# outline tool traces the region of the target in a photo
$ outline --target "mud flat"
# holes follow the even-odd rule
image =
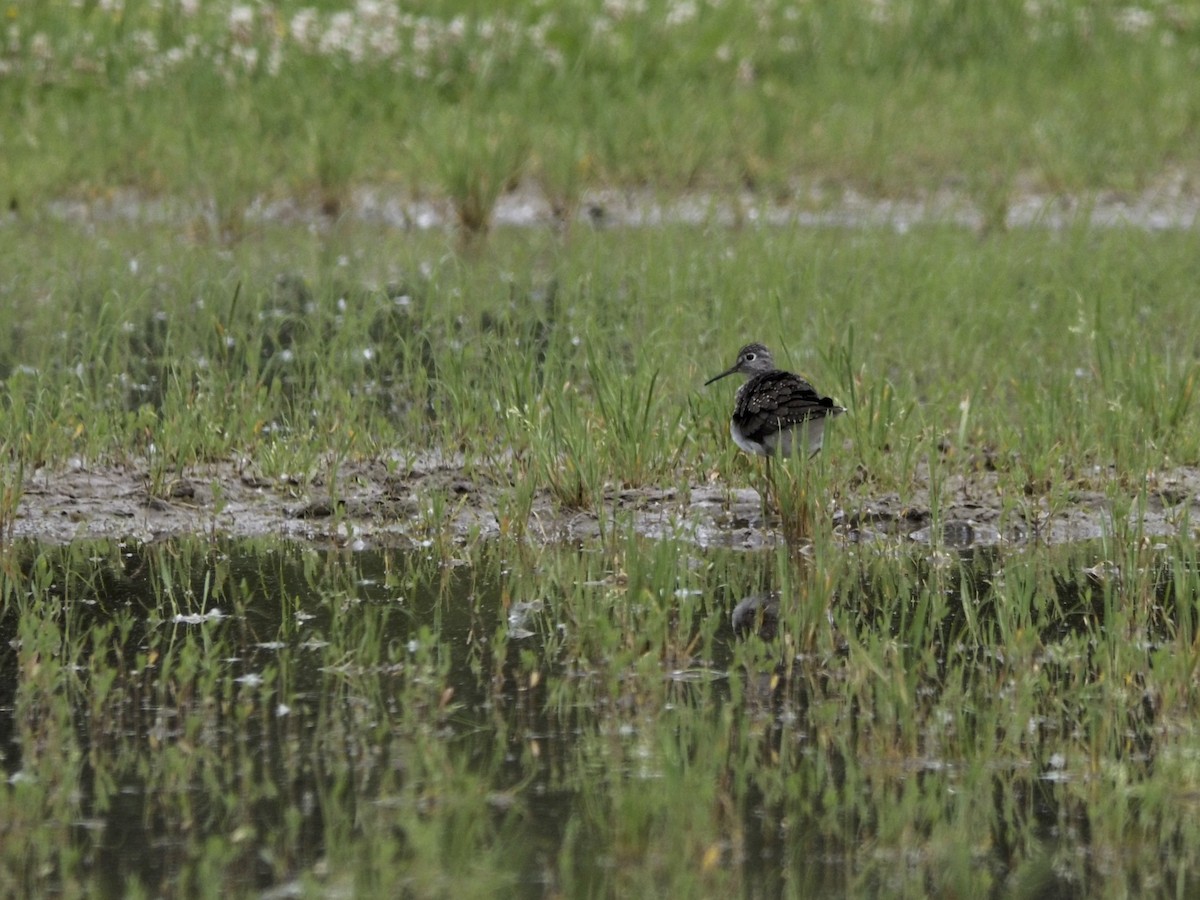
[[[235,537],[269,536],[363,547],[415,544],[438,535],[462,542],[514,532],[533,542],[584,541],[600,538],[605,519],[627,521],[643,536],[689,540],[703,547],[764,548],[783,540],[773,515],[764,515],[758,492],[748,487],[710,483],[682,489],[614,489],[607,492],[599,509],[563,509],[546,490],[535,493],[525,523],[505,521],[510,486],[504,473],[489,477],[448,464],[415,465],[400,471],[379,461],[346,465],[339,471],[336,496],[319,480],[263,479],[230,462],[192,467],[154,489],[147,468],[136,465],[37,471],[27,482],[10,531],[13,536],[63,544],[79,538],[130,538],[146,541],[209,533]],[[960,548],[1007,543],[1066,543],[1102,537],[1119,529],[1113,507],[1128,504],[1127,522],[1144,538],[1173,535],[1200,520],[1200,470],[1183,467],[1149,476],[1141,493],[1124,495],[1099,483],[1054,498],[1031,496],[1014,505],[1003,501],[992,472],[944,478],[935,508],[927,486],[919,486],[903,499],[896,493],[869,494],[862,485],[830,499],[823,508],[836,534],[849,542],[910,541]]]

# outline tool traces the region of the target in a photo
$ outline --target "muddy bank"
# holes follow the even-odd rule
[[[949,182],[938,188],[914,191],[903,197],[874,197],[847,185],[832,183],[796,183],[783,200],[750,191],[714,194],[695,192],[667,196],[647,189],[603,188],[583,191],[572,209],[563,210],[532,183],[523,183],[499,197],[492,213],[492,224],[501,227],[561,227],[570,223],[601,228],[654,228],[673,224],[818,228],[890,228],[902,232],[921,225],[949,224],[977,231],[995,227],[1060,229],[1078,225],[1103,228],[1128,227],[1150,230],[1188,230],[1200,223],[1200,198],[1187,172],[1171,169],[1137,192],[1100,191],[1089,194],[1048,193],[1020,183],[1014,184],[1002,212],[989,215],[976,195],[960,182]],[[45,205],[45,213],[54,220],[84,224],[112,222],[183,226],[202,219],[217,227],[216,205],[179,198],[150,197],[130,188],[90,200],[56,200]],[[347,220],[377,227],[421,230],[453,228],[458,218],[449,197],[415,196],[377,185],[362,185],[348,192],[339,214]],[[246,224],[322,227],[331,222],[319,198],[300,196],[254,198],[245,211]],[[0,216],[0,224],[17,221],[15,215]]]
[[[431,462],[401,468],[374,462],[344,465],[339,471],[335,494],[324,483],[262,478],[227,462],[190,467],[179,477],[153,482],[146,467],[75,468],[59,471],[40,470],[27,480],[10,534],[62,544],[79,538],[116,538],[147,542],[185,535],[217,534],[238,537],[274,537],[351,547],[416,545],[446,538],[459,542],[516,533],[533,542],[598,540],[606,523],[629,524],[646,537],[673,537],[708,547],[764,548],[782,540],[777,517],[764,515],[758,492],[740,485],[698,484],[686,490],[647,488],[610,491],[598,511],[562,509],[546,491],[535,494],[524,522],[502,521],[510,487],[501,480],[473,473],[470,479],[453,463]],[[1027,496],[1017,506],[1001,502],[992,473],[946,478],[935,517],[926,488],[918,488],[902,500],[897,494],[872,496],[860,488],[829,498],[823,510],[835,533],[849,542],[902,541],[960,548],[1006,543],[1068,543],[1122,532],[1126,522],[1115,522],[1108,496],[1097,490],[1077,490],[1065,501]],[[1147,478],[1144,496],[1128,507],[1147,537],[1169,536],[1200,521],[1200,469],[1181,468]]]

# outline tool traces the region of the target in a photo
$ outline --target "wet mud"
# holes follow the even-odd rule
[[[97,468],[79,466],[59,471],[39,470],[26,480],[15,517],[4,525],[6,535],[58,543],[101,537],[149,542],[184,535],[265,536],[350,547],[413,546],[446,540],[462,543],[510,534],[535,543],[598,541],[615,525],[651,538],[687,540],[703,547],[765,549],[785,540],[779,517],[765,507],[757,491],[745,486],[715,482],[674,489],[652,488],[613,489],[589,509],[564,508],[548,491],[539,491],[521,508],[513,499],[514,490],[502,472],[493,477],[440,461],[400,467],[380,461],[342,465],[333,486],[316,479],[263,478],[228,462],[195,466],[171,478],[156,477],[138,465]],[[1200,469],[1184,467],[1148,476],[1136,496],[1111,487],[1004,501],[993,473],[945,477],[932,500],[928,486],[916,486],[905,495],[870,492],[869,485],[838,489],[814,506],[813,518],[826,521],[836,536],[849,543],[911,542],[955,549],[1002,544],[1061,544],[1113,535],[1151,539],[1193,532],[1192,522],[1200,522]]]
[[[960,184],[948,183],[934,190],[914,191],[903,197],[878,197],[865,194],[849,185],[796,183],[784,201],[747,190],[739,194],[692,192],[665,198],[653,190],[608,188],[583,191],[574,209],[565,210],[531,183],[522,183],[498,197],[491,221],[497,227],[562,227],[572,222],[599,228],[655,228],[673,224],[821,228],[889,228],[902,232],[921,225],[948,224],[979,231],[990,227],[1062,229],[1081,224],[1099,228],[1130,227],[1152,231],[1192,229],[1200,220],[1200,200],[1186,171],[1169,169],[1139,192],[1101,191],[1085,195],[1041,192],[1026,184],[1014,184],[1000,222],[993,222],[974,196]],[[60,221],[95,224],[105,222],[171,224],[207,219],[217,227],[215,204],[192,203],[179,198],[158,198],[130,189],[107,193],[103,198],[59,200],[47,204],[48,215]],[[340,207],[342,217],[362,224],[410,230],[449,229],[458,219],[450,198],[415,197],[378,185],[364,185],[353,189]],[[244,212],[247,223],[321,227],[330,221],[317,197],[256,198]]]

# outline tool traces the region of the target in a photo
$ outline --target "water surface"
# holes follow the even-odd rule
[[[1191,893],[1195,786],[1190,669],[1170,662],[1195,634],[1194,571],[1182,556],[1147,550],[1134,572],[1099,544],[1035,553],[989,546],[960,553],[846,547],[806,563],[780,553],[740,554],[637,539],[608,549],[485,544],[475,551],[326,551],[292,542],[184,539],[154,544],[112,541],[11,547],[4,566],[0,706],[6,834],[0,868],[6,889],[29,893],[342,895],[691,893],[767,896],[870,894],[1100,895],[1120,889]],[[775,636],[735,638],[729,614],[745,595],[779,598]]]

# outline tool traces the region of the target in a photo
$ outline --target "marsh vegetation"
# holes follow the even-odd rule
[[[1200,19],[1183,7],[1113,8],[1080,3],[631,3],[355,5],[105,1],[11,6],[0,54],[0,181],[7,210],[0,228],[0,893],[33,896],[1195,896],[1200,585],[1193,524],[1200,501],[1196,310],[1200,294],[1194,221]],[[776,502],[763,509],[764,470],[728,438],[732,389],[701,385],[753,339],[845,406],[813,460],[775,470]],[[525,226],[495,212],[511,196],[538,198]]]

